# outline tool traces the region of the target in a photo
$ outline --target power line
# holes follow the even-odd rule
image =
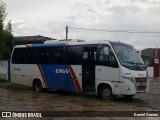
[[[152,33],[150,34],[155,33],[160,33],[160,30],[158,31],[159,30],[155,31],[151,30],[153,31],[145,30],[105,30],[91,29],[85,28],[73,27],[69,27],[67,28],[76,29],[86,30],[93,31],[97,31],[110,32],[115,32],[128,33],[150,33],[148,34]]]

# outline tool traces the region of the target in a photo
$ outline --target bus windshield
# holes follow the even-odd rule
[[[146,67],[143,62],[139,54],[138,53],[132,46],[120,43],[111,43],[120,62],[123,66],[133,70],[145,70],[146,68]]]

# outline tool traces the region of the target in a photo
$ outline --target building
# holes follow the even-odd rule
[[[145,64],[148,68],[149,70],[148,69],[150,75],[148,76],[153,77],[160,77],[160,61],[159,63],[160,59],[159,61],[160,57],[160,49],[158,48],[148,48],[141,51],[141,56]],[[153,75],[150,74],[153,70]]]
[[[44,36],[39,35],[35,36],[22,36],[14,37],[14,45],[30,44],[41,44],[45,42],[47,40],[57,40],[54,38],[46,37]]]
[[[148,48],[141,51],[141,56],[144,62],[147,67],[153,67],[154,65],[154,55],[155,49],[153,48]]]

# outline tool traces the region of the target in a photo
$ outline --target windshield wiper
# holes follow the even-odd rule
[[[144,67],[147,67],[142,63],[136,63],[134,64],[141,65]]]
[[[147,67],[142,63],[136,63],[129,61],[122,61],[124,62],[136,65],[137,67],[141,67],[138,65],[142,65],[142,67]]]
[[[121,61],[124,62],[132,64],[136,64],[134,62],[126,61]]]

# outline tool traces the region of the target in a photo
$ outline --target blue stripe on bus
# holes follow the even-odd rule
[[[44,76],[45,77],[48,88],[49,89],[55,89],[60,90],[73,91],[77,92],[76,87],[72,78],[71,74],[69,70],[68,65],[53,65],[41,64],[41,66]]]
[[[32,44],[31,47],[43,47],[56,46],[66,46],[66,44],[64,43],[56,43],[52,44]]]

